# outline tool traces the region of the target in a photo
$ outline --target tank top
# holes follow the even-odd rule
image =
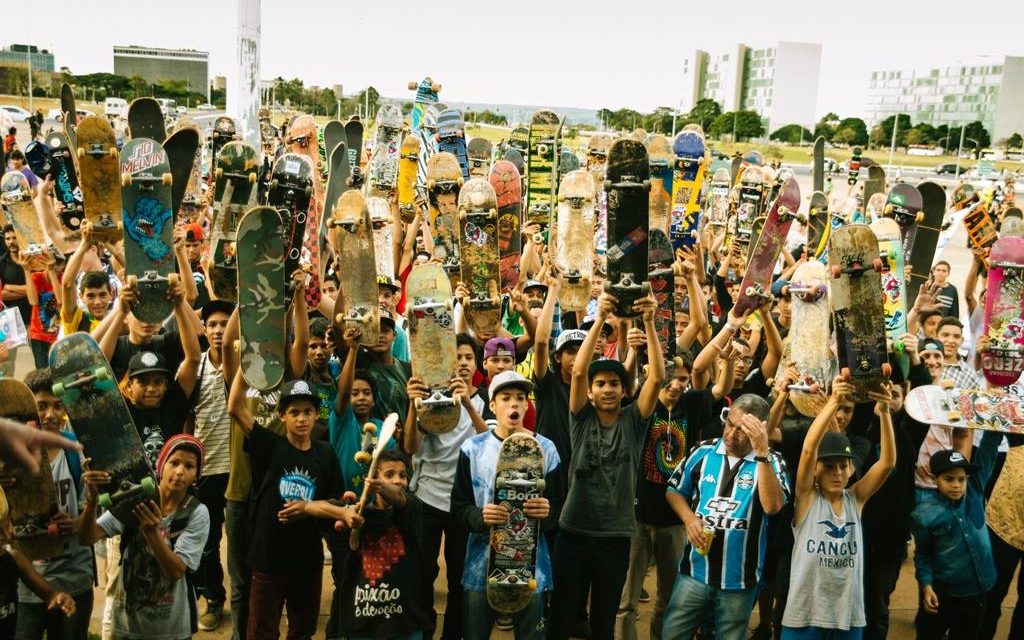
[[[798,628],[812,626],[830,629],[848,630],[866,625],[863,601],[864,563],[863,531],[856,496],[849,490],[843,489],[841,515],[834,512],[830,503],[816,488],[814,499],[802,522],[794,527],[794,545],[792,554],[789,597],[783,619],[783,627]]]

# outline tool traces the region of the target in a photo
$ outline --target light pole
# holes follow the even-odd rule
[[[891,142],[889,158],[888,162],[887,173],[892,174],[892,169],[893,159],[897,136],[898,124],[898,114],[894,114],[893,130]]]

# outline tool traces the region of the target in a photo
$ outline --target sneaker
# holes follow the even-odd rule
[[[510,616],[505,615],[497,617],[495,624],[496,628],[503,631],[509,631],[513,629],[513,618]]]
[[[215,630],[219,627],[223,617],[223,603],[217,602],[208,602],[205,613],[199,618],[198,625],[199,629],[205,631],[211,631]]]
[[[649,593],[642,587],[639,599],[639,603],[648,603],[651,601],[651,597]]]

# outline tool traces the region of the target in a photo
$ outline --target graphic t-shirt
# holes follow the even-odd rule
[[[183,432],[184,426],[190,412],[191,403],[177,382],[170,379],[164,398],[157,408],[141,408],[128,401],[127,406],[151,464],[156,468],[159,453],[165,441],[172,436]]]
[[[33,285],[38,295],[39,304],[32,307],[32,313],[28,333],[31,340],[41,341],[52,344],[56,340],[60,325],[60,306],[56,298],[50,281],[45,272],[32,272],[31,276]]]

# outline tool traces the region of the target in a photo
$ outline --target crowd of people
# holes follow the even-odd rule
[[[976,349],[966,349],[961,314],[979,327],[984,266],[975,259],[962,294],[948,282],[950,264],[940,261],[912,308],[903,346],[910,365],[858,404],[849,380],[827,380],[815,418],[800,415],[789,400],[789,386],[801,379],[785,348],[791,318],[788,278],[808,258],[797,223],[778,267],[775,296],[753,311],[734,311],[742,269],[739,244],[723,248],[723,230],[705,225],[694,248],[678,251],[674,319],[678,358],[667,362],[652,320],[659,304],[652,295],[635,302],[635,318],[619,318],[598,270],[586,312],[562,312],[557,303],[562,280],[529,224],[523,227],[522,279],[508,295],[498,333],[476,336],[460,320],[452,391],[462,402],[458,424],[445,434],[419,428],[416,405],[429,391],[412,373],[403,286],[412,268],[431,259],[416,243],[427,222],[394,223],[395,274],[379,276],[380,336],[375,345],[361,346],[359,329],[334,325],[329,310],[346,285],[344,271],[331,264],[323,275],[323,301],[316,310],[305,306],[305,273],[294,274],[285,381],[270,392],[251,389],[239,371],[239,313],[233,302],[215,297],[206,276],[210,231],[205,216],[177,221],[173,251],[181,279],[168,290],[175,312],[165,323],[144,323],[131,313],[139,292],[124,278],[122,247],[93,240],[87,224],[76,239],[62,233],[54,208],[52,180],[36,178],[13,147],[7,168],[25,172],[54,251],[23,256],[12,227],[5,226],[0,268],[3,304],[22,313],[35,368],[21,376],[37,400],[42,440],[0,422],[5,464],[32,463],[23,445],[46,446],[61,508],[55,520],[67,538],[63,554],[31,563],[11,544],[0,553],[0,638],[86,638],[93,611],[102,609],[102,638],[186,638],[230,624],[233,638],[278,638],[285,610],[289,639],[316,635],[324,590],[331,592],[326,638],[487,639],[497,626],[525,639],[745,638],[757,607],[756,638],[881,639],[889,633],[889,599],[910,548],[921,596],[915,624],[920,639],[994,639],[1004,599],[1024,552],[1024,440],[1022,436],[927,425],[911,419],[901,405],[910,388],[950,378],[965,387],[982,388]],[[46,354],[60,336],[89,331],[109,361],[159,480],[159,500],[139,503],[129,524],[97,507],[110,475],[89,465],[53,387]],[[493,611],[486,597],[489,528],[509,521],[509,509],[494,503],[494,470],[501,441],[520,432],[536,438],[544,457],[544,496],[526,501],[524,515],[540,521],[535,594],[525,609],[509,616]],[[373,477],[357,459],[365,422],[379,427],[393,413],[399,426]],[[374,497],[360,513],[341,498],[366,486]],[[1024,600],[1018,600],[1007,637],[1024,639]],[[441,612],[434,587],[443,555],[448,589]],[[13,377],[17,350],[2,350],[0,373]],[[640,625],[639,602],[654,600],[649,622]],[[359,550],[347,544],[352,527],[362,528]],[[456,287],[456,310],[466,303],[466,287]],[[19,491],[7,473],[0,480],[7,492]],[[93,602],[95,584],[103,584],[103,600]],[[9,519],[0,538],[13,542]],[[322,583],[326,562],[332,584]]]

